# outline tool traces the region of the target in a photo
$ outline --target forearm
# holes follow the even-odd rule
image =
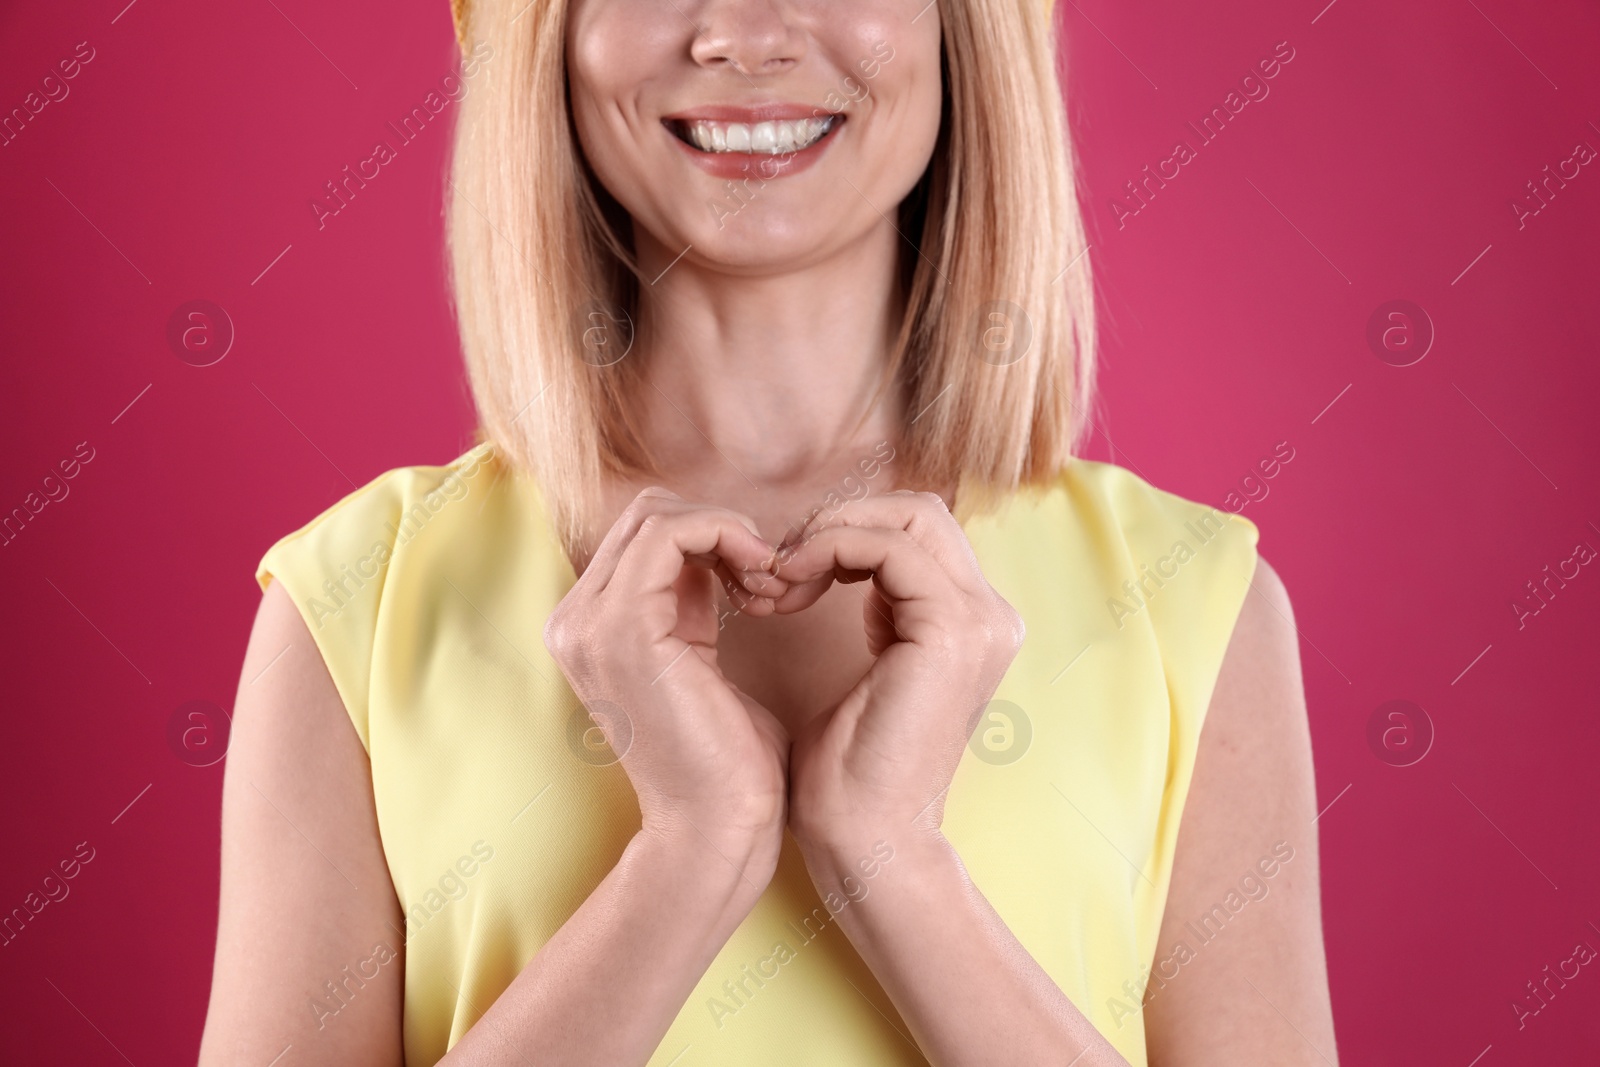
[[[864,884],[858,865],[877,838],[855,837],[851,842],[802,847],[819,893],[861,898],[840,910],[838,922],[910,1027],[924,1055],[937,1067],[986,1063],[1049,1063],[1079,1067],[1126,1067],[1126,1063],[1024,949],[970,879],[953,847],[941,836],[909,830],[891,841],[895,858]]]
[[[470,1005],[486,1013],[441,1063],[452,1067],[535,1063],[543,1067],[574,1064],[645,1064],[715,955],[754,904],[772,871],[766,849],[740,843],[712,843],[689,827],[684,833],[671,836],[638,833],[605,879],[493,1004]]]

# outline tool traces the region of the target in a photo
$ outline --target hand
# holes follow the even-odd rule
[[[717,618],[711,583],[714,570],[749,615],[767,615],[787,584],[769,574],[775,552],[748,517],[723,509],[691,504],[665,489],[649,488],[640,493],[611,528],[580,578],[551,615],[544,630],[545,643],[577,696],[595,715],[638,795],[644,832],[665,836],[699,835],[730,860],[770,880],[785,822],[788,737],[776,718],[723,677],[717,662]]]
[[[814,603],[833,583],[872,582],[863,592],[863,618],[874,665],[834,710],[819,717],[793,743],[790,759],[790,823],[804,851],[814,847],[859,849],[880,838],[891,841],[917,830],[936,834],[943,817],[944,798],[974,726],[1021,645],[1025,631],[1020,616],[988,583],[963,532],[937,494],[901,492],[863,500],[802,532],[802,539],[777,572],[791,586],[774,604],[779,614],[800,611]]]

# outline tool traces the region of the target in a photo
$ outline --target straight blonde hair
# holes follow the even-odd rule
[[[939,6],[943,23],[944,111],[929,170],[899,209],[898,228],[918,245],[903,257],[907,309],[886,369],[885,385],[903,388],[911,415],[901,449],[913,483],[962,486],[961,511],[983,511],[1024,485],[1044,485],[1060,473],[1087,434],[1094,373],[1095,305],[1048,6],[1015,0],[947,0]],[[640,287],[625,213],[597,182],[584,162],[569,111],[565,57],[566,0],[473,0],[462,43],[489,36],[496,42],[480,85],[462,101],[455,133],[447,211],[451,276],[465,360],[484,438],[516,468],[531,472],[568,543],[584,536],[585,506],[606,472],[656,472],[626,403],[638,374],[636,357],[603,366],[584,356],[582,335],[594,310],[636,322]]]

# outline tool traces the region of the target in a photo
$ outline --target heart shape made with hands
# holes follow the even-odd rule
[[[884,812],[927,814],[937,827],[943,803],[928,807],[946,791],[978,718],[1019,649],[1024,633],[1020,617],[987,581],[967,537],[938,494],[898,491],[853,502],[850,508],[813,522],[774,552],[773,566],[741,583],[755,615],[798,613],[815,605],[833,584],[872,583],[863,596],[863,618],[872,664],[837,706],[816,717],[794,741],[791,763],[797,798],[812,796],[800,809],[828,835],[844,822],[876,819]],[[730,582],[730,600],[742,599]]]
[[[966,536],[937,494],[900,491],[852,502],[850,509],[810,522],[794,543],[777,547],[760,536],[752,519],[723,508],[693,504],[663,488],[643,490],[616,521],[545,626],[545,643],[586,707],[601,701],[637,709],[633,745],[617,753],[640,795],[642,809],[668,822],[683,811],[698,825],[736,807],[739,826],[768,826],[787,805],[789,826],[808,840],[840,840],[848,828],[924,825],[937,830],[946,793],[975,723],[972,711],[987,703],[1021,644],[1021,618],[986,581]],[[712,592],[715,573],[743,613],[756,617],[806,611],[835,583],[872,582],[864,594],[863,617],[872,663],[842,699],[790,737],[771,713],[725,677],[718,663],[719,616]]]

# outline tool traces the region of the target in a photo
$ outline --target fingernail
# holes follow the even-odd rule
[[[745,584],[753,590],[759,590],[765,593],[780,593],[786,589],[788,583],[774,574],[758,573],[753,572],[748,577]]]

